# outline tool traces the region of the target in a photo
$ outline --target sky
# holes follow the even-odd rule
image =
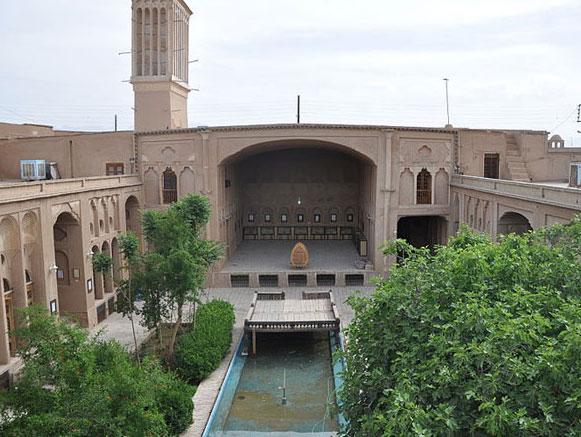
[[[190,60],[200,59],[190,65],[190,87],[200,90],[190,92],[188,107],[189,126],[205,126],[296,122],[296,96],[301,94],[301,122],[443,127],[447,122],[445,84],[442,78],[448,78],[450,122],[455,127],[542,130],[560,134],[568,145],[581,146],[581,123],[577,123],[577,107],[581,102],[581,45],[579,41],[581,9],[580,0],[397,0],[277,0],[186,0],[194,13],[190,21]],[[0,0],[0,122],[48,124],[60,129],[101,131],[114,129],[114,114],[118,114],[119,129],[133,129],[133,95],[130,83],[131,56],[123,53],[131,50],[131,0]]]

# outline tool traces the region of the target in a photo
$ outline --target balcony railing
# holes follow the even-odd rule
[[[0,203],[4,203],[22,200],[27,200],[31,198],[48,197],[68,193],[113,188],[119,188],[127,186],[141,185],[139,177],[135,175],[118,175],[116,176],[103,176],[83,178],[51,180],[33,182],[11,183],[0,184]]]

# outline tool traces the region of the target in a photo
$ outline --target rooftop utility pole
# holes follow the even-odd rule
[[[581,123],[581,105],[580,103],[577,107],[577,123]],[[581,133],[581,131],[577,130],[579,131],[576,132]]]
[[[447,125],[450,125],[449,103],[448,87],[448,83],[449,79],[447,78],[442,79],[445,81],[446,99],[447,118]]]
[[[297,95],[297,124],[300,124],[300,95]]]

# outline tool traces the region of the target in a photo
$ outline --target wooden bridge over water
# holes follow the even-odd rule
[[[252,352],[255,356],[257,349],[256,334],[262,332],[296,332],[331,331],[338,332],[340,328],[340,321],[338,311],[333,298],[333,291],[303,291],[301,299],[285,299],[285,292],[255,292],[253,301],[244,322],[245,333],[250,334],[252,341]]]

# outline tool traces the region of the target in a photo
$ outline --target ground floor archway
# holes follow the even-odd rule
[[[87,307],[87,287],[83,281],[84,261],[86,256],[82,249],[82,232],[79,220],[71,212],[63,212],[58,217],[53,227],[53,231],[55,255],[55,263],[56,269],[50,273],[56,275],[58,294],[58,309],[62,315],[76,316],[84,324],[88,324]],[[92,278],[90,284],[92,289]]]
[[[508,212],[504,214],[499,220],[497,229],[497,233],[506,235],[512,233],[520,235],[533,230],[533,229],[528,219],[523,215],[519,213],[515,212]]]
[[[415,247],[427,247],[432,248],[436,246],[445,244],[447,239],[447,221],[445,217],[439,216],[408,216],[399,218],[397,228],[397,238],[404,239],[410,244]]]

